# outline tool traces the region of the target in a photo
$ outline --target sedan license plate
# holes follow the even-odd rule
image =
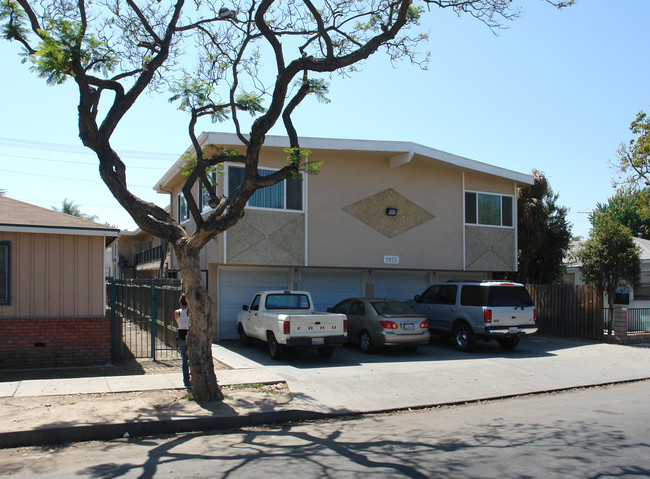
[[[509,334],[517,334],[519,330],[518,331],[518,327],[510,327],[509,330]]]
[[[414,330],[414,324],[412,323],[404,323],[403,325],[403,329],[408,331],[410,330]]]
[[[324,338],[312,338],[312,345],[323,345],[324,343]]]

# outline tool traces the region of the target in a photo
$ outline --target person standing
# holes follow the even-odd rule
[[[190,319],[191,315],[185,293],[182,293],[179,299],[179,303],[181,308],[174,311],[174,319],[177,325],[178,334],[177,339],[177,344],[181,352],[182,364],[183,381],[186,388],[190,390],[190,376],[187,352],[186,338],[189,328]]]

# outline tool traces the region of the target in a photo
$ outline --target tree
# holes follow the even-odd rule
[[[418,54],[418,46],[427,36],[411,33],[428,5],[471,15],[495,30],[519,15],[519,11],[507,0],[420,0],[422,5],[412,6],[412,0],[335,0],[330,2],[259,0],[236,0],[230,9],[202,0],[196,0],[186,7],[185,0],[162,0],[158,2],[61,0],[1,0],[5,38],[19,42],[34,71],[54,86],[72,78],[79,90],[78,125],[80,140],[98,156],[101,179],[141,229],[169,241],[177,258],[193,317],[187,340],[194,398],[204,401],[222,398],[213,369],[208,328],[211,302],[199,270],[199,251],[216,235],[229,229],[242,217],[246,203],[257,189],[273,185],[287,178],[315,172],[319,164],[309,161],[309,152],[300,149],[299,135],[292,121],[292,113],[310,95],[326,102],[327,86],[321,75],[352,72],[366,59],[382,48],[392,62],[403,57],[425,67],[427,57]],[[127,168],[111,144],[111,137],[123,118],[144,92],[167,87],[173,90],[172,100],[190,115],[188,133],[195,153],[187,159],[186,180],[182,189],[196,229],[187,232],[167,211],[134,195],[127,187]],[[289,141],[287,165],[269,176],[258,174],[259,155],[267,132],[281,120]],[[245,150],[243,154],[214,144],[202,150],[193,129],[204,116],[216,121],[230,120]],[[231,198],[219,197],[207,174],[224,161],[243,163],[246,177]],[[191,191],[197,180],[208,186],[211,211],[203,218]],[[246,136],[239,115],[245,111],[255,118]],[[559,8],[574,2],[545,0]],[[262,65],[262,58],[271,60],[268,69]],[[189,64],[198,65],[190,72]]]
[[[596,216],[606,215],[610,215],[612,219],[620,224],[629,228],[634,236],[650,239],[650,188],[634,189],[628,187],[619,189],[614,196],[609,198],[606,203],[597,203],[596,207],[589,217],[592,222]]]
[[[81,211],[78,205],[75,204],[74,201],[69,201],[65,198],[60,209],[52,206],[52,210],[77,217],[85,219],[92,221],[95,221],[99,218],[95,215],[89,215],[82,212]]]
[[[628,228],[615,221],[610,215],[594,216],[590,238],[576,251],[576,258],[580,264],[579,268],[586,283],[594,285],[607,294],[609,308],[613,310],[616,290],[619,286],[628,285],[635,287],[640,283],[640,249],[635,245],[632,234]]]
[[[556,282],[560,280],[563,269],[562,262],[571,242],[571,227],[566,218],[568,208],[557,205],[558,194],[554,194],[544,174],[537,170],[533,170],[534,184],[529,186],[521,187],[518,192],[518,228],[519,266],[518,281],[525,283],[535,283],[539,284]]]
[[[637,113],[635,120],[631,122],[629,129],[635,136],[626,143],[621,143],[620,147],[617,151],[618,161],[614,166],[624,177],[618,181],[614,181],[615,185],[626,185],[634,189],[642,187],[650,186],[650,120],[644,112],[641,111]]]

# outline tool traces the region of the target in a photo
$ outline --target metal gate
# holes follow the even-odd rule
[[[178,299],[183,289],[181,281],[169,279],[156,279],[144,280],[107,278],[107,307],[110,311],[112,330],[112,360],[122,359],[129,353],[135,358],[173,359],[181,357],[176,346],[177,329],[173,319],[174,310],[178,308]]]

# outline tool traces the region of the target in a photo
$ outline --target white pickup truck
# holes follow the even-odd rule
[[[315,312],[310,294],[302,291],[264,291],[256,293],[250,305],[244,305],[237,317],[237,327],[242,345],[249,346],[254,338],[267,342],[268,350],[272,359],[278,359],[286,347],[316,347],[320,356],[324,358],[332,357],[334,345],[343,345],[347,340],[347,318],[344,314]]]

